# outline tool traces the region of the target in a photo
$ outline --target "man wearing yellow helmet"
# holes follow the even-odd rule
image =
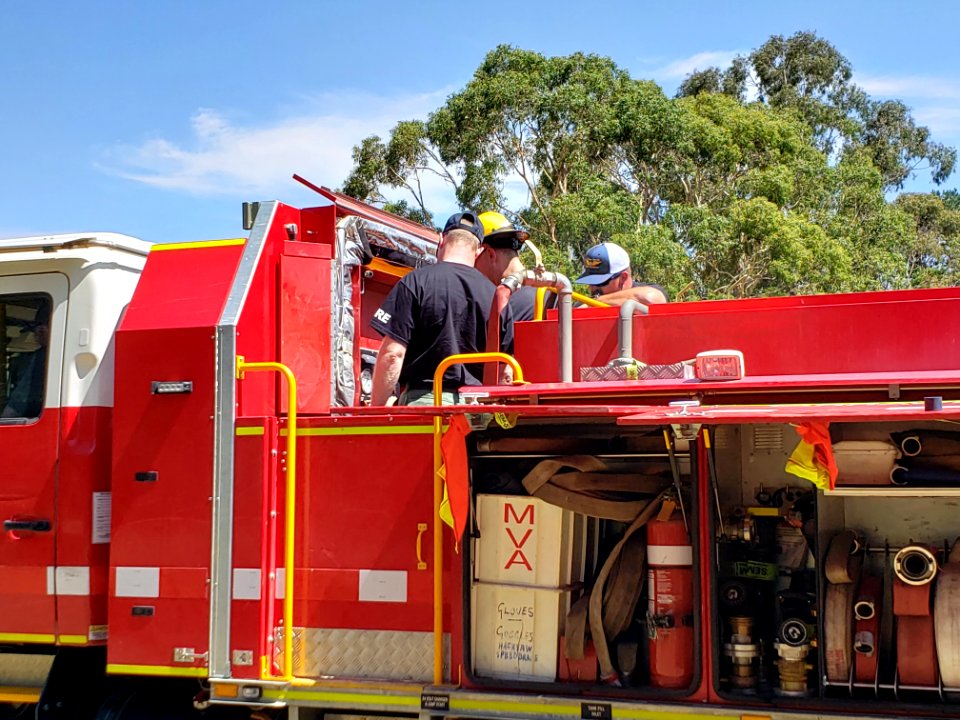
[[[478,216],[484,228],[484,237],[480,254],[477,258],[475,267],[496,285],[503,277],[524,271],[524,266],[517,255],[529,236],[527,232],[514,226],[503,214],[495,211],[487,211]],[[514,321],[525,321],[534,319],[536,292],[534,287],[524,286],[512,294],[509,304]]]

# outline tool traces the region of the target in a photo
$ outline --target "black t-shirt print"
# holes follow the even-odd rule
[[[405,344],[407,348],[399,379],[400,386],[406,388],[432,387],[434,371],[443,359],[454,354],[480,352],[485,349],[487,322],[495,290],[494,285],[475,268],[457,263],[441,262],[433,265],[422,267],[406,275],[392,290],[380,308],[375,312],[370,324],[374,330]],[[444,389],[455,390],[463,385],[482,385],[483,364],[454,365],[444,373]],[[512,313],[508,305],[501,318],[501,351],[513,353]]]

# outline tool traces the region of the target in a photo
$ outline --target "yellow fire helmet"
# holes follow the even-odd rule
[[[478,215],[484,229],[484,243],[496,248],[520,250],[529,236],[527,232],[514,226],[507,217],[497,211],[488,211]]]

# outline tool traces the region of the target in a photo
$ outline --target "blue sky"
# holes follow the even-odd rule
[[[955,35],[960,13],[954,2],[825,1],[787,2],[566,2],[360,2],[209,0],[88,0],[82,3],[45,0],[2,0],[0,66],[4,72],[0,134],[4,139],[0,177],[0,237],[79,231],[113,231],[166,242],[240,236],[240,202],[275,199],[299,206],[319,205],[318,197],[290,179],[295,172],[319,184],[337,187],[349,172],[351,147],[369,133],[386,134],[397,120],[424,116],[466,83],[486,52],[502,42],[552,55],[581,51],[608,55],[635,77],[654,79],[671,95],[688,71],[729,60],[762,44],[771,35],[812,29],[837,47],[853,64],[856,81],[876,97],[902,98],[938,141],[960,147],[960,46]],[[438,213],[450,202],[437,187],[432,197]],[[909,188],[930,189],[921,176]],[[944,187],[960,187],[960,175],[953,176]]]

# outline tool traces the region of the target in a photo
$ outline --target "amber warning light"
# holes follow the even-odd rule
[[[744,377],[744,358],[742,352],[735,350],[715,350],[699,353],[695,358],[695,374],[698,379],[717,381],[736,380]]]

